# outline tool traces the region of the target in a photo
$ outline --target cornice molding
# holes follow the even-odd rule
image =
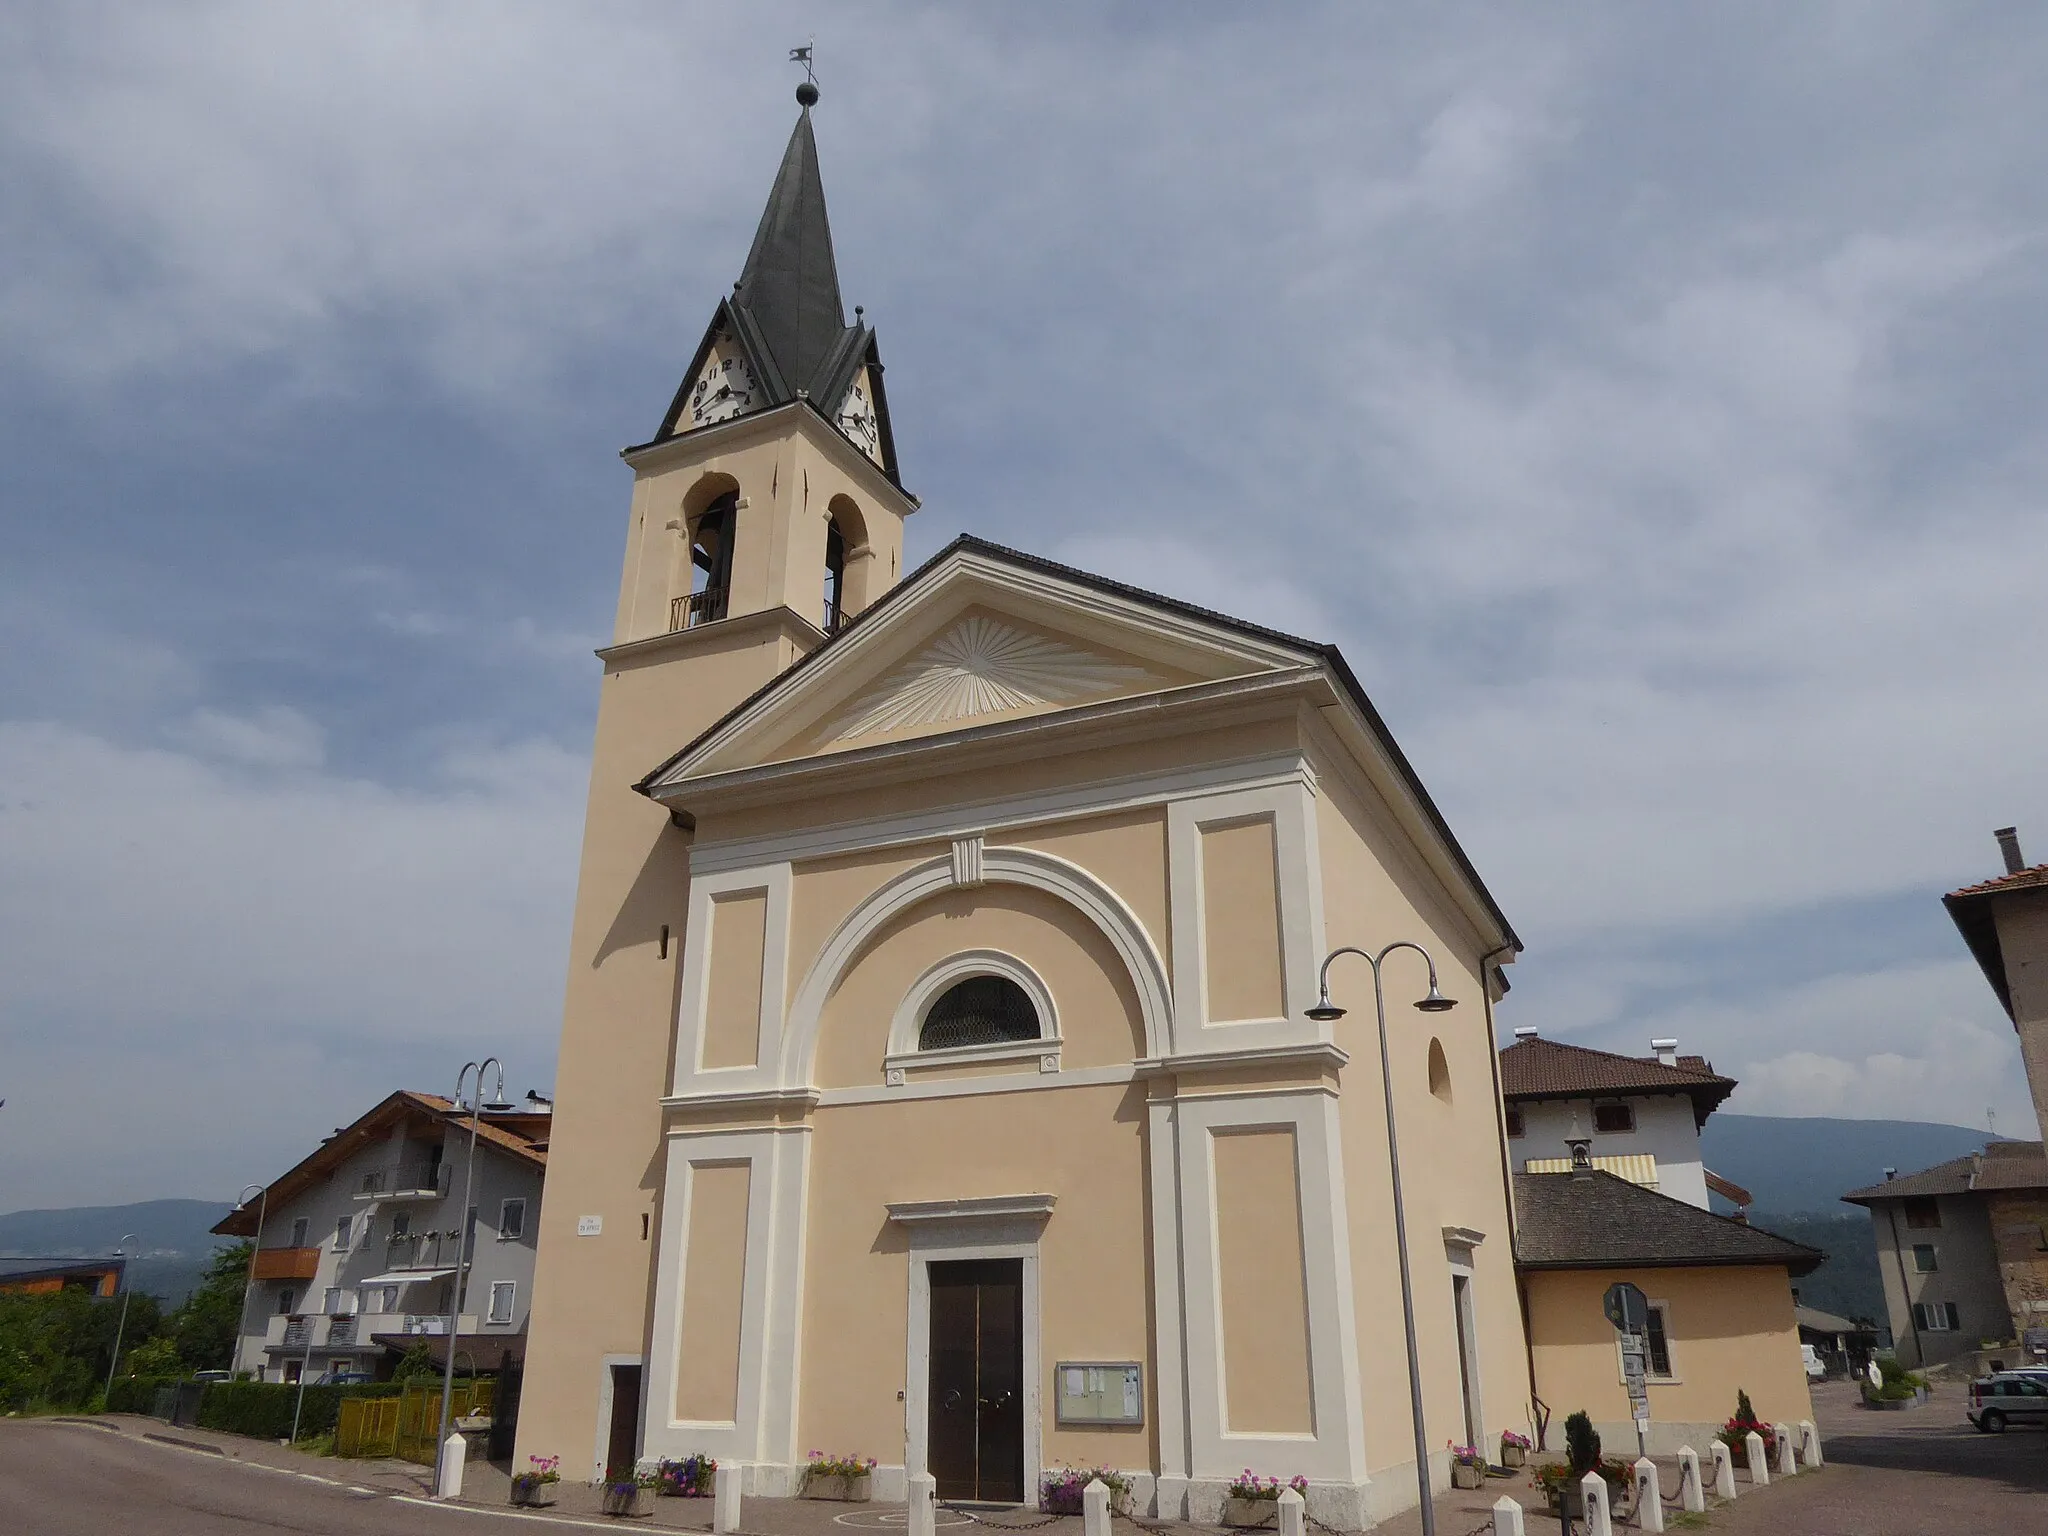
[[[780,628],[785,636],[809,651],[826,639],[824,630],[783,604],[732,617],[597,649],[594,653],[603,662],[642,662],[720,642],[727,642],[762,629]]]
[[[872,820],[844,821],[756,838],[694,842],[691,852],[692,878],[739,869],[946,840],[977,833],[984,835],[984,849],[995,835],[1049,822],[1161,804],[1180,797],[1295,783],[1314,788],[1299,753],[1281,753],[1093,782],[1073,787],[977,801]]]
[[[686,802],[693,811],[765,804],[814,793],[818,781],[829,781],[834,794],[994,765],[1010,759],[1039,759],[1068,750],[1083,750],[1182,733],[1201,726],[1205,713],[1237,723],[1250,715],[1285,711],[1299,698],[1327,699],[1331,684],[1317,667],[1191,685],[934,734],[686,778],[673,778],[648,786],[647,794],[663,804]]]
[[[903,517],[908,517],[921,508],[920,499],[894,484],[883,470],[845,438],[814,403],[804,397],[709,426],[621,450],[620,457],[639,476],[663,473],[692,459],[730,452],[797,432],[847,470]]]

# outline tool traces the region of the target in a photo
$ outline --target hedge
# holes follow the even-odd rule
[[[398,1383],[360,1384],[343,1386],[307,1384],[304,1389],[303,1410],[299,1410],[299,1385],[290,1383],[226,1382],[209,1384],[198,1409],[197,1427],[269,1439],[283,1439],[291,1434],[296,1412],[300,1438],[332,1432],[337,1426],[340,1402],[349,1398],[394,1396],[400,1391]]]
[[[116,1378],[106,1396],[104,1412],[115,1413],[150,1414],[153,1410],[157,1392],[164,1387],[175,1385],[180,1378],[173,1376],[132,1376]]]

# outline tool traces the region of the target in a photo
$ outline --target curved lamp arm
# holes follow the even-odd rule
[[[1420,945],[1412,941],[1398,940],[1387,945],[1376,954],[1356,946],[1343,946],[1331,952],[1323,961],[1319,971],[1319,996],[1317,1004],[1307,1011],[1307,1017],[1318,1022],[1328,1022],[1345,1017],[1346,1010],[1333,1004],[1329,988],[1329,974],[1334,960],[1349,953],[1364,958],[1372,968],[1377,990],[1382,964],[1396,950],[1409,949],[1422,956],[1428,968],[1429,989],[1427,995],[1413,1005],[1421,1012],[1444,1012],[1456,1006],[1456,1000],[1444,996],[1440,991],[1433,957]]]

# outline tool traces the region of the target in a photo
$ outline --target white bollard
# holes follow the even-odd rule
[[[712,1530],[720,1536],[740,1531],[742,1506],[742,1468],[732,1464],[721,1464],[714,1471],[713,1519]],[[915,1534],[915,1491],[913,1487],[912,1520],[911,1530]],[[931,1536],[928,1523],[924,1536]]]
[[[918,1474],[907,1479],[907,1536],[935,1536],[936,1480],[932,1474]]]
[[[1647,1457],[1641,1457],[1633,1465],[1636,1501],[1635,1522],[1642,1530],[1660,1532],[1664,1531],[1660,1473],[1655,1463]]]
[[[1280,1493],[1278,1504],[1278,1536],[1305,1536],[1305,1501],[1299,1491],[1291,1487]],[[1106,1536],[1107,1526],[1105,1522],[1104,1532]]]
[[[1784,1477],[1790,1477],[1796,1474],[1798,1467],[1795,1458],[1795,1445],[1791,1427],[1783,1423],[1775,1423],[1773,1427],[1777,1474]]]
[[[1799,1426],[1801,1459],[1808,1468],[1822,1465],[1824,1460],[1820,1438],[1814,1420],[1801,1421]]]
[[[1491,1536],[1526,1536],[1525,1518],[1522,1506],[1510,1496],[1504,1495],[1492,1507],[1492,1519]]]
[[[445,1499],[457,1498],[461,1495],[467,1455],[467,1441],[460,1432],[452,1430],[441,1445],[438,1459],[435,1497]]]
[[[1596,1472],[1589,1472],[1580,1480],[1585,1516],[1585,1536],[1613,1536],[1608,1490],[1604,1479]]]
[[[1698,1456],[1690,1445],[1680,1447],[1678,1454],[1680,1469],[1680,1498],[1684,1511],[1696,1513],[1704,1511],[1705,1501]]]
[[[1110,1536],[1110,1489],[1099,1479],[1092,1479],[1082,1490],[1084,1536]]]
[[[1717,1439],[1710,1446],[1715,1469],[1714,1490],[1716,1496],[1724,1500],[1734,1500],[1738,1494],[1733,1470],[1732,1453],[1725,1443]]]
[[[1749,1479],[1754,1486],[1767,1486],[1770,1480],[1766,1451],[1762,1435],[1756,1431],[1749,1431],[1745,1437],[1745,1447],[1747,1452]]]

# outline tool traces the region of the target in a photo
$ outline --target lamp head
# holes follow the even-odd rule
[[[1332,1022],[1345,1016],[1346,1010],[1333,1004],[1326,986],[1321,991],[1317,1004],[1306,1011],[1306,1018],[1318,1022]]]
[[[1428,995],[1414,1004],[1415,1008],[1426,1013],[1439,1013],[1448,1011],[1457,1006],[1456,1000],[1442,996],[1434,979],[1432,978]]]

